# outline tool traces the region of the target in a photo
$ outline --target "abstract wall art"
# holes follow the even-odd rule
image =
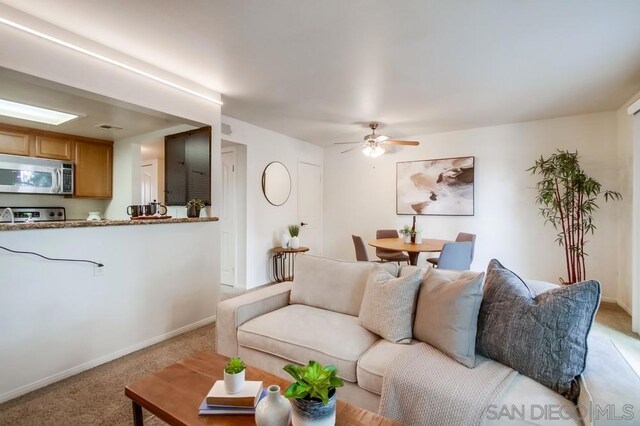
[[[472,216],[474,212],[474,156],[402,162],[397,162],[396,191],[396,213],[400,215],[443,215]]]

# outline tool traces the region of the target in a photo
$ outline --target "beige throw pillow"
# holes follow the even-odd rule
[[[395,343],[409,343],[412,338],[412,332],[413,316],[415,309],[417,293],[422,281],[423,271],[416,271],[408,276],[401,278],[396,278],[376,264],[369,274],[359,315],[359,322],[361,326],[385,339]]]
[[[415,338],[436,347],[460,363],[470,368],[474,368],[475,358],[475,347],[478,317],[483,295],[484,273],[468,271],[461,272],[435,269],[431,268],[426,272],[418,297],[413,332]]]

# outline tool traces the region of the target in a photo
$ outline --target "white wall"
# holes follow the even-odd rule
[[[223,116],[223,122],[231,126],[232,134],[223,136],[225,140],[246,146],[246,162],[247,166],[246,179],[247,184],[246,215],[246,233],[247,237],[246,256],[246,288],[251,288],[272,282],[271,269],[271,249],[275,246],[279,246],[279,237],[289,225],[298,223],[297,188],[297,165],[299,161],[322,165],[323,159],[323,151],[321,147],[252,125],[230,117]],[[271,161],[281,161],[287,168],[291,176],[292,184],[291,196],[283,206],[273,206],[265,198],[262,192],[261,179],[264,169]],[[301,232],[301,244],[304,245],[304,232]]]
[[[461,231],[477,234],[476,254],[472,269],[483,270],[491,258],[496,258],[524,276],[557,282],[560,276],[566,276],[563,250],[554,242],[555,233],[552,227],[544,226],[535,203],[535,178],[526,171],[541,154],[547,156],[557,149],[579,150],[583,167],[607,188],[618,189],[616,138],[616,112],[601,113],[420,136],[420,147],[404,147],[395,153],[388,153],[377,159],[369,159],[357,150],[346,154],[339,154],[340,147],[330,147],[325,150],[325,255],[348,259],[355,259],[351,234],[361,235],[366,241],[374,239],[376,229],[398,228],[411,222],[411,216],[396,216],[395,211],[395,196],[396,162],[475,155],[475,217],[460,217],[417,216],[426,237],[452,239]],[[604,296],[614,300],[618,283],[618,238],[616,206],[606,205],[601,201],[601,210],[596,216],[597,231],[588,246],[587,274],[602,282]],[[369,256],[375,259],[374,250],[370,249]]]
[[[628,115],[627,107],[640,96],[639,92],[616,111],[620,190],[624,198],[618,205],[618,212],[620,225],[618,230],[620,242],[619,247],[619,262],[620,278],[618,286],[617,303],[631,315],[632,306],[633,262],[632,249],[633,233],[628,231],[633,227],[633,204],[634,200],[633,191],[634,156],[638,154],[634,152],[633,117]]]
[[[87,279],[87,270],[74,265],[34,263],[33,259],[15,261],[15,256],[0,252],[0,300],[2,304],[2,338],[0,342],[0,354],[7,357],[1,372],[0,400],[12,397],[54,380],[152,343],[191,326],[211,320],[217,306],[220,282],[219,223],[205,223],[112,228],[18,231],[0,232],[0,245],[42,251],[63,256],[99,257],[108,266],[100,285]],[[0,24],[0,66],[89,91],[121,101],[212,126],[212,194],[214,201],[220,192],[220,130],[221,106]],[[139,67],[146,71],[188,86],[202,93],[219,98],[219,94],[166,73],[0,4],[0,15]],[[214,203],[209,213],[217,216],[220,207]],[[119,185],[113,189],[115,196],[127,187]],[[181,247],[197,247],[197,250],[180,250]],[[174,249],[166,249],[169,242]]]
[[[0,323],[3,327],[0,348],[0,402],[154,343],[165,338],[212,321],[215,315],[217,295],[216,267],[209,254],[215,250],[216,241],[211,238],[217,223],[199,223],[19,231],[0,231],[0,245],[23,251],[35,251],[51,257],[87,259],[105,264],[103,276],[94,276],[94,265],[63,262],[49,262],[33,256],[0,253]]]

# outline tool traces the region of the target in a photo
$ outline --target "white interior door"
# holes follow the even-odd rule
[[[298,164],[298,216],[301,227],[300,238],[302,246],[309,247],[311,254],[322,255],[323,251],[322,238],[323,199],[322,184],[322,170],[320,165],[299,161]]]
[[[227,285],[236,286],[237,282],[236,275],[237,226],[236,215],[236,190],[235,167],[236,156],[234,151],[222,152],[222,186],[221,209],[222,251],[221,262],[221,283]]]
[[[158,165],[157,160],[150,160],[152,161],[144,162],[141,166],[141,200],[142,204],[147,204],[158,199]]]

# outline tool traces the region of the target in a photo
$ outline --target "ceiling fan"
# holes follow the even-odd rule
[[[363,154],[373,158],[378,157],[386,152],[385,145],[398,145],[415,146],[419,145],[419,141],[408,141],[391,139],[389,136],[376,134],[375,132],[379,124],[376,122],[369,123],[369,127],[372,131],[372,133],[365,136],[363,142],[343,142],[335,143],[336,145],[345,144],[360,144],[360,145],[341,152],[343,154],[356,149],[362,149]]]

